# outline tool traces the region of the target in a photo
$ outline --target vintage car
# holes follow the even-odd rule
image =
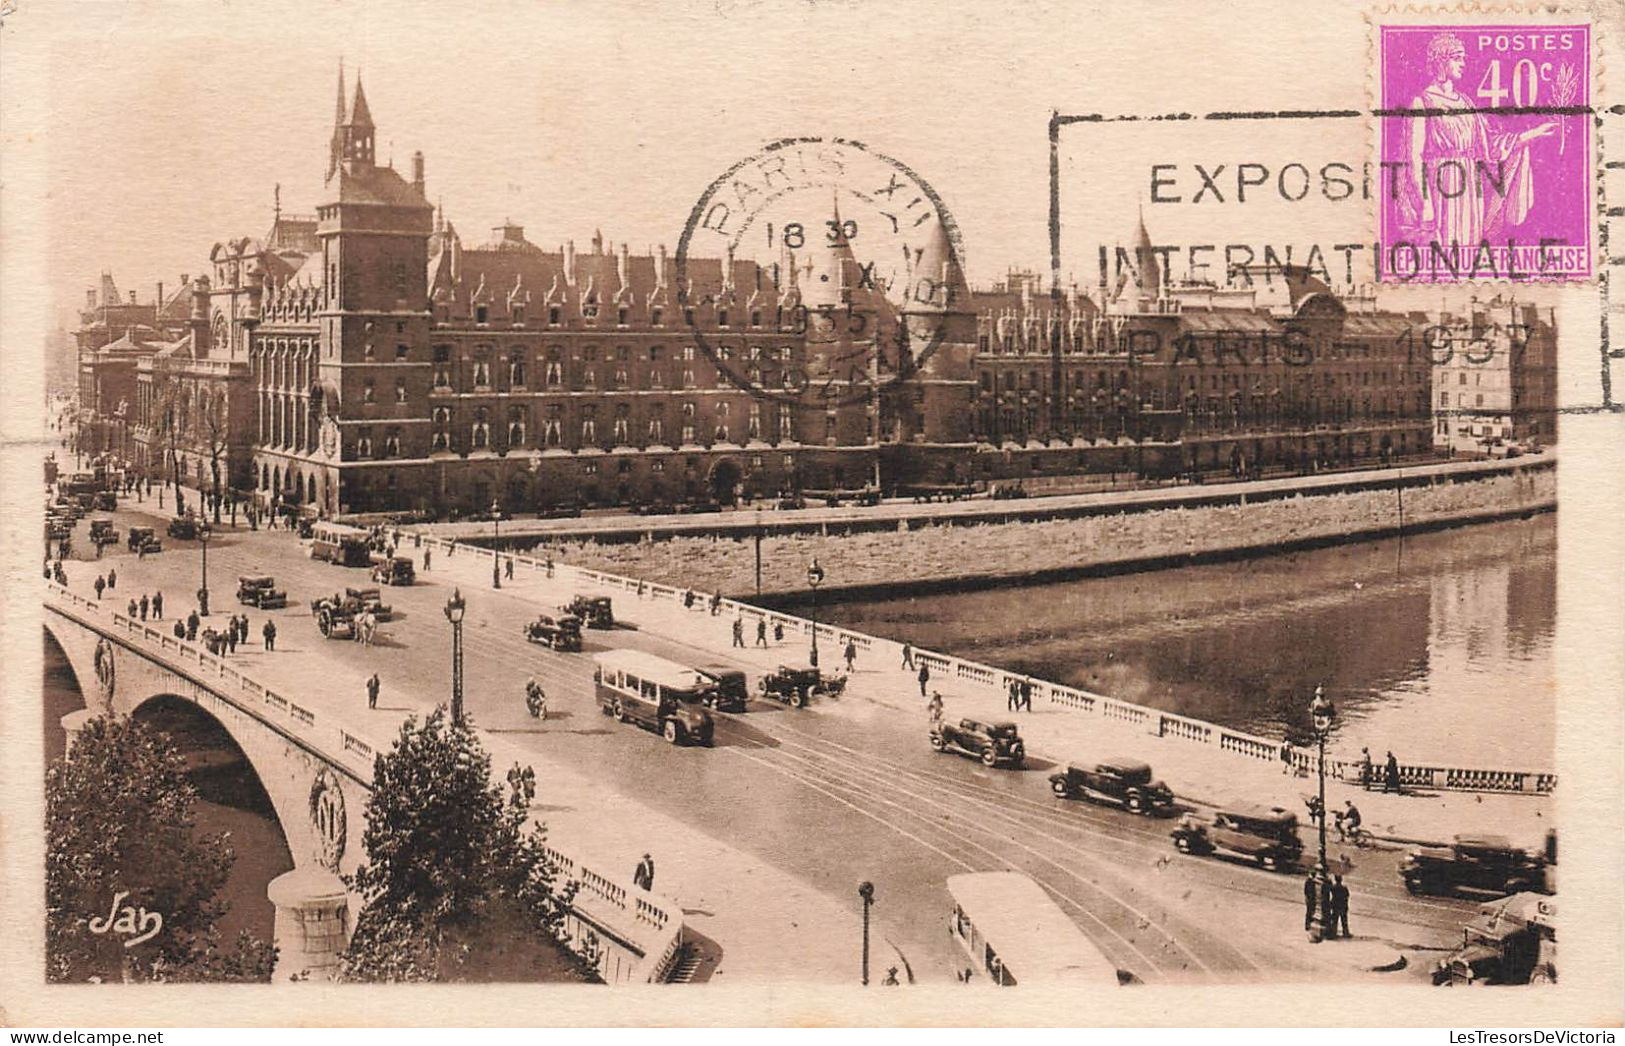
[[[1114,757],[1097,762],[1068,765],[1065,771],[1050,776],[1051,791],[1058,797],[1068,799],[1079,798],[1117,805],[1137,814],[1153,814],[1166,812],[1171,808],[1174,798],[1172,791],[1162,782],[1153,778],[1151,768],[1144,762],[1128,758]]]
[[[606,596],[593,597],[578,594],[560,608],[566,615],[574,615],[583,621],[587,627],[602,629],[614,628],[614,619],[611,599]]]
[[[98,545],[117,544],[119,540],[119,533],[111,520],[98,519],[90,521],[89,528],[89,537],[92,544]]]
[[[415,583],[415,566],[413,560],[406,557],[396,556],[386,558],[374,565],[371,572],[371,579],[381,585],[402,586],[409,586]]]
[[[1302,843],[1297,834],[1298,822],[1294,814],[1279,807],[1241,806],[1220,809],[1205,817],[1187,813],[1171,834],[1177,849],[1184,853],[1203,855],[1226,854],[1253,861],[1269,870],[1288,870],[1295,867],[1302,854]]]
[[[823,681],[819,669],[803,665],[781,665],[772,673],[764,675],[758,680],[758,688],[763,697],[773,698],[795,707],[806,707],[812,694],[821,691]]]
[[[745,672],[724,665],[708,664],[699,666],[699,670],[714,682],[703,700],[707,707],[726,712],[744,712],[747,706],[748,690]]]
[[[115,511],[117,507],[117,498],[115,493],[111,491],[101,491],[93,496],[93,508],[102,511]]]
[[[1522,893],[1481,905],[1476,916],[1463,929],[1461,947],[1434,965],[1431,978],[1435,985],[1476,985],[1556,983],[1555,901],[1532,893]]]
[[[60,493],[53,504],[53,508],[60,514],[76,520],[82,516],[84,512],[76,497]]]
[[[188,515],[172,518],[167,527],[168,536],[175,539],[190,540],[197,539],[203,529],[198,518],[194,516]]]
[[[382,602],[380,589],[375,587],[359,588],[347,587],[345,591],[345,602],[357,607],[359,611],[371,612],[378,621],[389,621],[392,616],[392,606]]]
[[[1004,765],[1020,770],[1024,763],[1024,746],[1015,724],[1007,721],[986,721],[964,718],[955,723],[941,722],[930,731],[930,744],[936,752],[953,752],[979,759],[986,767]]]
[[[1515,847],[1504,837],[1457,835],[1448,847],[1420,847],[1411,851],[1398,868],[1408,891],[1413,894],[1441,894],[1464,890],[1508,894],[1529,891],[1549,893],[1545,859]]]
[[[162,551],[162,545],[155,535],[155,530],[150,527],[131,527],[128,532],[127,545],[130,551],[150,554]]]
[[[797,510],[807,508],[807,502],[805,498],[798,495],[780,497],[776,507],[780,510]]]
[[[536,620],[525,625],[524,632],[526,640],[560,651],[581,651],[583,644],[581,619],[572,615],[561,615],[557,617],[541,613]]]
[[[582,507],[576,502],[565,502],[555,506],[538,511],[537,519],[579,518],[582,514]]]
[[[346,607],[331,605],[331,600],[324,600],[324,605],[315,613],[318,629],[326,639],[355,639],[357,626],[354,612]]]
[[[286,592],[275,588],[273,576],[265,575],[245,575],[239,577],[239,587],[236,595],[239,603],[262,609],[280,608],[288,605]]]

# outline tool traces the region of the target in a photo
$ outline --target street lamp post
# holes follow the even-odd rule
[[[463,667],[462,626],[466,605],[459,588],[454,588],[454,592],[445,605],[444,612],[453,629],[452,680],[451,714],[454,725],[461,726],[463,722]]]
[[[209,593],[207,581],[207,551],[209,535],[209,530],[206,525],[200,525],[198,530],[201,552],[201,586],[198,593],[199,605],[199,615],[205,617],[209,616]]]
[[[874,898],[874,885],[868,881],[862,881],[857,888],[863,905],[862,928],[861,984],[866,987],[869,982],[869,963],[870,911]]]
[[[812,592],[811,615],[811,645],[809,659],[810,667],[818,668],[817,619],[817,593],[818,585],[825,579],[825,574],[815,557],[807,569],[807,579]]]
[[[501,584],[500,570],[501,566],[500,537],[500,504],[494,500],[491,507],[494,531],[493,554],[493,589],[501,589]]]
[[[1315,918],[1311,923],[1310,940],[1317,943],[1323,940],[1329,921],[1325,903],[1329,893],[1327,883],[1329,869],[1326,855],[1327,839],[1327,814],[1325,790],[1326,778],[1326,739],[1335,717],[1335,706],[1325,695],[1323,686],[1317,686],[1310,708],[1311,720],[1317,740],[1318,802],[1319,806],[1318,829],[1318,858],[1315,870],[1318,892]]]

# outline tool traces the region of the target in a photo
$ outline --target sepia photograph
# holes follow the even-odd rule
[[[1377,1026],[1620,1026],[1625,484],[1618,478],[1625,178],[1619,4],[1426,6],[840,2],[362,4],[7,0],[0,7],[0,336],[7,347],[0,876],[6,908],[0,1022],[16,1026]]]

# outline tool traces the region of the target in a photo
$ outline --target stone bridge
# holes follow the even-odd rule
[[[376,728],[359,729],[268,688],[201,646],[125,616],[108,603],[88,600],[53,584],[46,584],[43,624],[65,653],[88,706],[63,718],[70,750],[78,729],[99,715],[134,716],[158,700],[179,699],[218,723],[239,747],[268,795],[296,867],[271,882],[267,893],[275,906],[276,980],[307,972],[315,980],[332,976],[360,904],[339,877],[353,872],[363,858],[364,811],[370,791],[375,752],[385,749],[393,736],[375,737]],[[587,866],[575,855],[552,851],[562,880],[581,884],[566,924],[577,943],[591,937],[600,955],[600,972],[609,983],[665,980],[675,964],[682,944],[682,909],[672,900],[643,892]]]

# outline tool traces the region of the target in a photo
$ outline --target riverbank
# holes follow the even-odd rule
[[[816,556],[827,578],[820,594],[853,599],[993,587],[1158,569],[1322,547],[1517,517],[1555,508],[1555,468],[1521,469],[1484,478],[1442,480],[1429,485],[1296,496],[1265,501],[1148,510],[1040,521],[938,524],[887,531],[843,534],[769,533],[760,538],[761,596],[756,597],[756,543],[753,538],[683,537],[610,544],[580,540],[547,543],[547,554],[574,566],[643,578],[652,582],[772,603],[795,599],[806,592],[805,567]]]

